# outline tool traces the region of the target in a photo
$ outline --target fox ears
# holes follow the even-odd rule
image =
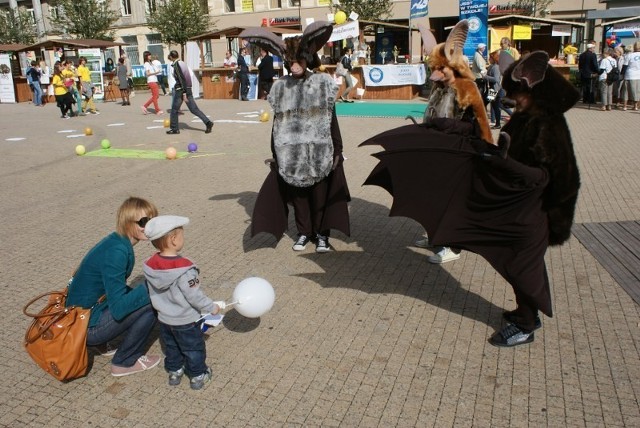
[[[458,56],[463,55],[463,48],[465,44],[468,34],[469,28],[468,20],[465,19],[458,22],[454,27],[448,36],[445,42],[445,48],[444,48],[447,59],[451,61],[454,57]]]

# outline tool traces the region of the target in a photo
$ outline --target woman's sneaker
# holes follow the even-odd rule
[[[118,366],[112,364],[111,372],[112,376],[118,377],[125,376],[151,369],[157,366],[160,362],[162,358],[159,356],[145,355],[141,355],[133,366],[129,367]]]
[[[209,382],[210,381],[212,377],[212,373],[210,368],[207,368],[206,372],[198,376],[194,377],[190,379],[190,385],[191,389],[195,390],[199,390],[203,388],[205,384]]]
[[[184,374],[184,368],[181,368],[177,371],[169,371],[168,384],[171,386],[176,386],[180,384],[183,376]]]

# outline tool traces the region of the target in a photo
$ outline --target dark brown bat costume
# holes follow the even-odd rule
[[[292,204],[300,237],[317,238],[317,252],[328,251],[328,247],[321,249],[320,240],[324,238],[327,243],[330,229],[337,229],[349,236],[350,229],[347,203],[350,198],[342,163],[342,139],[335,111],[335,100],[339,88],[327,73],[313,73],[307,70],[300,78],[289,75],[275,81],[267,99],[275,112],[271,137],[272,153],[276,163],[271,163],[271,170],[259,192],[252,216],[252,237],[261,232],[273,234],[279,241],[288,226],[288,204]],[[317,52],[328,40],[334,28],[329,22],[314,22],[305,29],[302,36],[282,40],[264,28],[249,28],[238,36],[284,59],[284,66],[291,72],[292,66],[301,59],[305,60],[308,70],[321,66]],[[303,249],[306,243],[294,246],[294,250]]]
[[[386,151],[374,154],[380,161],[364,183],[382,186],[394,197],[390,214],[413,218],[426,228],[432,245],[452,245],[480,254],[510,283],[516,296],[517,309],[503,314],[509,324],[491,337],[490,342],[497,346],[513,346],[533,342],[534,330],[541,327],[538,311],[552,317],[551,293],[544,258],[547,247],[565,242],[569,237],[579,185],[578,171],[569,132],[563,113],[578,100],[577,91],[547,63],[548,55],[536,52],[512,64],[505,72],[503,83],[509,97],[518,101],[518,107],[499,139],[499,148],[476,136],[472,124],[456,119],[434,119],[422,125],[410,125],[388,131],[365,141],[363,145],[381,145]]]

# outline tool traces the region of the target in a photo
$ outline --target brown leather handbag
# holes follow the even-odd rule
[[[88,358],[86,340],[90,313],[91,309],[85,309],[77,306],[65,307],[65,303],[67,296],[67,288],[63,290],[44,293],[36,297],[27,303],[23,309],[23,314],[34,318],[25,335],[24,344],[26,351],[35,362],[46,372],[62,382],[84,376],[88,367]],[[29,308],[37,301],[49,295],[46,306],[37,313],[30,312]],[[96,305],[104,300],[105,296],[101,296]]]

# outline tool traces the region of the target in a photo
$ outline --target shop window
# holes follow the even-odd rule
[[[235,4],[234,0],[224,0],[225,8],[225,13],[234,13],[235,11]]]

